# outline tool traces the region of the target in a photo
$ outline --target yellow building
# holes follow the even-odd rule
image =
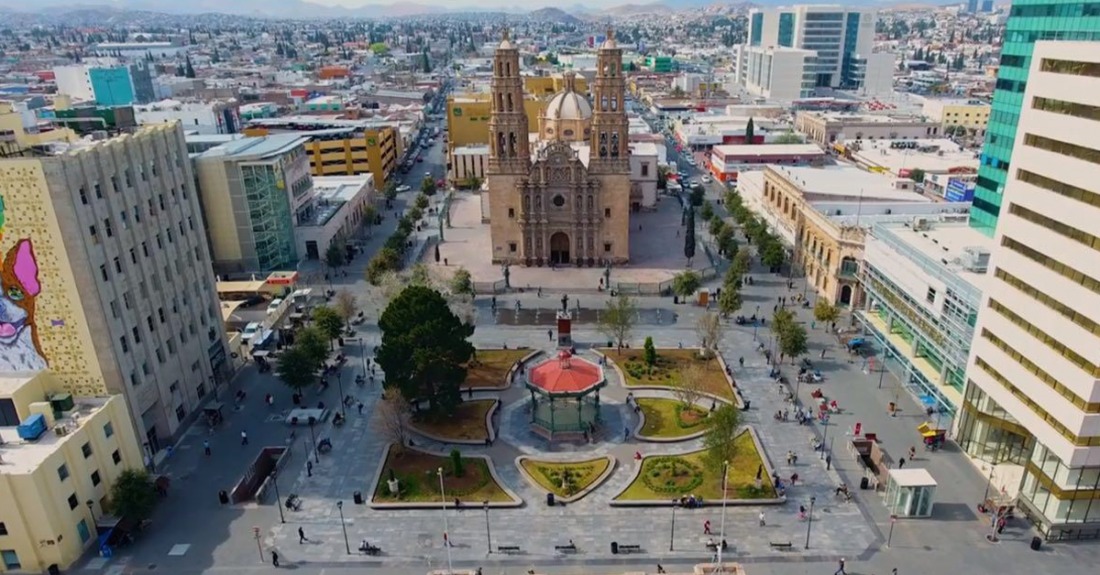
[[[0,411],[0,436],[3,440],[0,469],[0,571],[43,572],[53,565],[65,570],[97,541],[96,520],[104,518],[111,486],[124,470],[143,467],[142,454],[122,396],[76,398],[70,408],[59,394],[65,392],[65,386],[46,369],[34,373],[0,376],[0,401],[11,408]],[[38,440],[26,441],[19,437],[11,419],[17,423],[40,413],[46,421],[46,431]]]
[[[311,171],[314,176],[338,176],[371,173],[379,189],[384,188],[397,166],[397,161],[400,154],[398,129],[394,126],[359,120],[328,120],[304,117],[254,120],[243,132],[249,136],[263,136],[271,134],[292,132],[310,138],[305,147],[308,153]]]
[[[574,75],[572,79],[567,80],[568,73],[548,76],[524,76],[524,91],[528,94],[533,95],[541,99],[548,99],[554,95],[567,90],[567,82],[572,82],[573,89],[579,93],[587,93],[588,89],[587,83],[584,77],[580,75]]]
[[[925,100],[922,109],[922,113],[934,121],[939,122],[942,130],[950,126],[961,126],[968,129],[976,136],[984,136],[991,110],[991,104],[980,100],[950,99],[929,99]]]
[[[54,142],[71,142],[77,139],[76,133],[69,128],[59,128],[46,131],[39,131],[35,122],[33,112],[24,109],[11,102],[0,101],[0,155],[10,155],[28,147]]]

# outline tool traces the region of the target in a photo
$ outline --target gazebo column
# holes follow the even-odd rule
[[[598,388],[595,393],[595,422],[601,422],[602,420],[600,406],[600,392]]]
[[[531,422],[533,425],[536,421],[537,403],[537,398],[533,390],[530,390],[532,407],[531,405]]]
[[[555,422],[555,412],[554,399],[552,395],[549,400],[550,420],[550,435],[552,439],[553,434],[556,429]]]
[[[583,396],[575,398],[577,399],[578,413],[578,425],[584,430],[585,424],[583,417]]]

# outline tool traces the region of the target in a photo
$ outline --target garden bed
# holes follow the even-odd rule
[[[641,397],[635,399],[641,410],[643,418],[642,425],[636,434],[642,439],[667,440],[671,439],[680,440],[698,436],[704,432],[708,426],[708,419],[709,411],[696,405],[686,405],[677,400],[662,398]]]
[[[614,467],[615,459],[610,456],[581,461],[551,461],[534,459],[526,456],[521,456],[515,461],[525,478],[541,490],[554,493],[558,500],[567,503],[579,500],[601,484],[610,474]],[[562,474],[568,474],[567,486],[563,487]]]
[[[525,348],[520,349],[477,349],[476,354],[476,360],[471,360],[467,365],[467,377],[460,387],[464,390],[468,388],[481,389],[507,389],[510,385],[510,371],[515,364],[539,352]]]
[[[721,469],[709,469],[705,459],[705,452],[701,450],[679,455],[658,455],[644,457],[636,477],[621,493],[614,498],[613,503],[666,504],[683,496],[694,495],[703,499],[704,504],[718,504],[723,500],[722,486],[723,480]],[[772,484],[769,469],[765,466],[752,435],[746,431],[736,438],[737,456],[730,462],[726,495],[728,502],[738,501],[763,503],[780,501]],[[755,489],[755,479],[759,468],[761,476],[761,489]]]
[[[673,388],[679,385],[680,371],[685,365],[693,363],[699,365],[702,369],[701,391],[707,394],[736,404],[734,391],[721,363],[716,355],[706,359],[699,357],[699,350],[694,348],[676,349],[657,349],[657,359],[655,365],[649,367],[644,360],[644,349],[625,349],[620,353],[614,349],[600,349],[602,353],[619,367],[627,387],[656,387]]]
[[[502,485],[492,468],[492,461],[484,456],[461,457],[463,472],[460,476],[455,476],[452,457],[406,448],[399,452],[391,445],[384,455],[373,493],[371,504],[376,507],[440,507],[442,503],[437,469],[443,468],[443,482],[447,506],[454,507],[456,498],[464,505],[481,506],[484,501],[499,506],[518,506],[523,502]],[[388,487],[388,481],[391,477],[391,469],[399,484],[399,494],[391,494]]]
[[[490,435],[489,419],[499,400],[495,399],[480,399],[476,400],[467,400],[460,404],[453,416],[424,416],[424,419],[410,421],[409,426],[412,431],[438,441],[448,443],[484,444]]]

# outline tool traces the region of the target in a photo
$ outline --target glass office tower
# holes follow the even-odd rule
[[[986,136],[971,214],[971,225],[989,236],[993,235],[1000,212],[1003,189],[1008,177],[1019,115],[1023,101],[1034,43],[1039,40],[1079,40],[1100,41],[1100,2],[1089,2],[1058,0],[1014,0],[1008,17],[998,74]]]

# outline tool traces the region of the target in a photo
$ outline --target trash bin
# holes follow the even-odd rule
[[[617,555],[619,552],[618,543],[614,541],[612,541],[610,545],[611,549],[611,553]]]
[[[555,506],[555,497],[554,493],[550,492],[549,491],[546,495],[546,502],[547,506],[551,507]]]
[[[226,490],[220,490],[218,493],[219,502],[223,505],[229,504],[229,498],[228,494]]]
[[[1032,550],[1039,551],[1042,543],[1042,539],[1038,536],[1033,536],[1031,540],[1030,547]]]
[[[869,488],[870,483],[868,478],[866,477],[862,477],[860,481],[860,489],[865,490]]]
[[[50,564],[47,569],[47,573],[50,575],[60,575],[61,573],[59,566],[56,564]]]
[[[353,496],[354,503],[357,505],[363,505],[364,501],[361,491],[356,490],[358,491],[354,491]]]

